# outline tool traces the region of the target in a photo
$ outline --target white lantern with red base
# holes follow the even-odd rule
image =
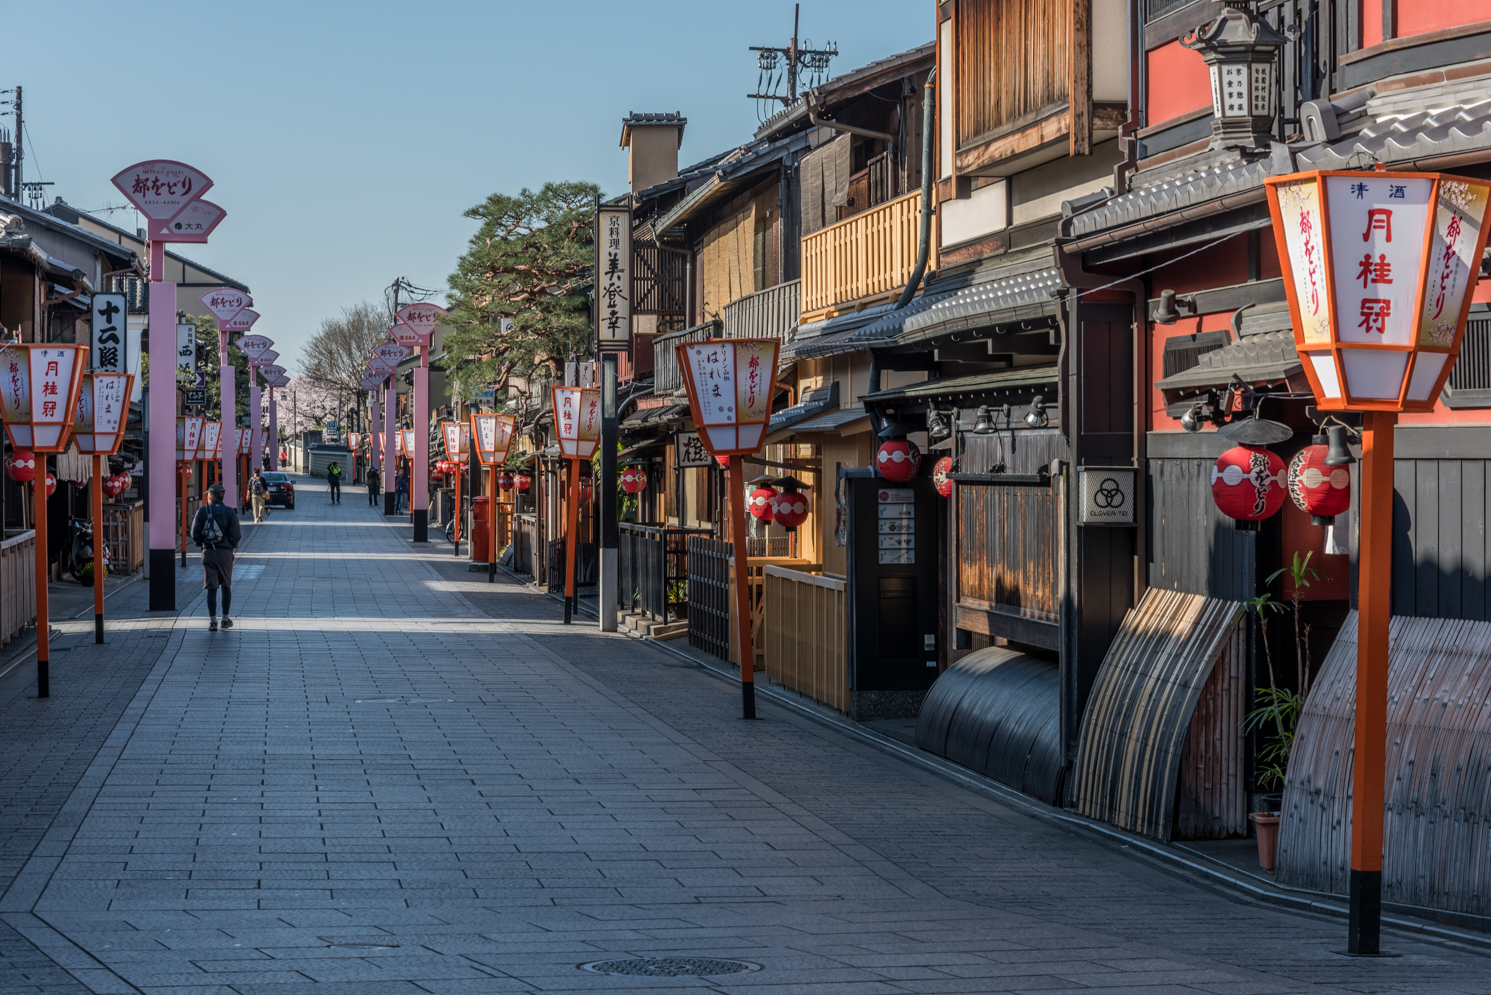
[[[1353,954],[1379,954],[1384,794],[1386,780],[1386,713],[1393,532],[1393,432],[1398,412],[1431,412],[1458,356],[1487,238],[1491,181],[1434,173],[1399,173],[1380,169],[1368,172],[1308,172],[1268,178],[1265,183],[1297,349],[1320,411],[1363,412],[1358,577],[1358,626],[1348,949]]]
[[[599,388],[551,387],[554,422],[562,456],[570,462],[566,497],[567,513],[566,540],[566,590],[564,620],[568,625],[573,615],[575,592],[575,561],[578,526],[578,511],[582,496],[580,464],[590,459],[599,444],[601,433],[601,400]]]
[[[490,512],[490,533],[491,545],[488,563],[489,583],[495,583],[496,570],[499,548],[499,535],[497,525],[497,507],[499,492],[512,488],[510,475],[500,468],[507,459],[516,425],[516,417],[508,414],[474,413],[470,417],[470,440],[481,463],[488,467],[488,493]],[[473,544],[472,559],[478,559],[478,553]]]
[[[62,344],[31,345],[13,344],[0,347],[0,414],[12,449],[18,453],[26,449],[38,454],[65,451],[71,439],[88,346]],[[47,556],[36,556],[37,684],[39,697],[49,697],[49,631]],[[36,473],[41,467],[32,467],[35,540],[37,550],[47,550],[47,528],[46,499],[55,489],[55,477],[50,472]]]
[[[108,372],[89,372],[82,375],[74,419],[73,436],[80,455],[92,457],[93,484],[90,505],[92,521],[93,549],[92,584],[94,588],[95,626],[95,643],[104,643],[104,580],[109,564],[103,529],[103,498],[109,486],[103,476],[104,460],[117,452],[122,442],[134,379],[132,375]]]
[[[746,497],[741,456],[758,452],[764,442],[774,397],[780,344],[778,339],[716,339],[676,345],[675,350],[701,441],[717,460],[727,456],[729,477],[727,493],[731,495],[731,515],[736,575],[736,614],[744,717],[755,718],[754,669],[747,571],[746,515],[742,506]]]

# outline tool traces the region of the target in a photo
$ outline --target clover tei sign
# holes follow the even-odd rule
[[[714,456],[755,453],[761,448],[771,413],[780,342],[774,339],[711,339],[676,346],[678,361],[683,374],[693,419],[706,445]]]
[[[1135,525],[1135,467],[1079,467],[1079,484],[1080,502],[1079,525]]]
[[[231,321],[250,304],[251,300],[248,294],[232,288],[220,287],[201,295],[199,300],[214,316],[221,328]]]
[[[1432,412],[1459,352],[1486,241],[1491,181],[1443,174],[1378,171],[1318,171],[1268,178],[1266,188],[1294,328],[1295,344],[1321,410]]]
[[[568,459],[587,460],[593,455],[599,443],[601,434],[601,401],[599,388],[565,387],[555,386],[551,388],[555,426],[561,452]]]
[[[177,216],[183,209],[206,193],[214,185],[207,176],[189,165],[174,160],[149,160],[132,165],[114,176],[111,181],[137,209],[153,222],[166,222]],[[160,240],[152,233],[151,240]]]

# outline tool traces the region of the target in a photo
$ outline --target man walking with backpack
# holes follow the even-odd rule
[[[378,470],[374,466],[369,466],[366,475],[366,480],[368,491],[369,501],[369,505],[372,506],[376,504],[380,495],[381,476]]]
[[[241,533],[239,520],[235,511],[224,503],[224,486],[215,482],[208,489],[209,502],[199,509],[192,525],[191,538],[202,549],[202,562],[210,616],[209,631],[218,629],[217,604],[219,587],[222,591],[223,628],[231,628],[233,624],[230,617],[232,571],[234,555]]]
[[[249,484],[254,523],[261,523],[267,512],[268,483],[264,480],[261,469],[255,468]]]
[[[340,503],[340,493],[342,470],[337,462],[333,461],[329,464],[327,471],[327,477],[330,488],[331,503]]]

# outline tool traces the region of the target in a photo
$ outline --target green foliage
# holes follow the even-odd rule
[[[617,502],[617,521],[635,521],[640,506],[639,495],[627,493],[622,487],[618,465],[618,476],[616,488]],[[590,461],[592,472],[592,479],[597,481],[601,479],[601,452],[598,446]],[[616,446],[618,453],[626,447],[618,441]]]
[[[1288,689],[1271,687],[1257,690],[1258,699],[1263,703],[1247,715],[1244,725],[1246,732],[1266,731],[1258,756],[1257,781],[1264,786],[1283,786],[1288,762],[1304,701],[1304,695]]]
[[[450,331],[445,340],[446,366],[468,400],[486,385],[504,383],[510,374],[525,377],[544,366],[557,374],[568,357],[588,352],[591,336],[587,295],[593,264],[594,206],[600,187],[586,182],[549,182],[536,192],[526,188],[514,196],[498,193],[464,213],[481,224],[449,280]],[[512,321],[506,332],[502,330],[503,318]]]
[[[218,347],[218,335],[214,318],[210,316],[188,315],[185,320],[196,326],[197,359],[197,370],[205,375],[208,404],[206,416],[209,420],[217,420],[221,412],[221,364]],[[230,340],[228,347],[229,363],[235,367],[235,414],[240,417],[247,415],[249,411],[248,359]]]

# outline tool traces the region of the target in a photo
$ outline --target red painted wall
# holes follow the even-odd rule
[[[1395,1],[1397,37],[1405,37],[1484,21],[1491,20],[1491,0],[1362,0],[1362,30],[1364,47],[1382,42],[1382,3]]]
[[[1176,40],[1146,53],[1146,124],[1152,126],[1211,104],[1211,91],[1209,73],[1200,54],[1184,47]]]

